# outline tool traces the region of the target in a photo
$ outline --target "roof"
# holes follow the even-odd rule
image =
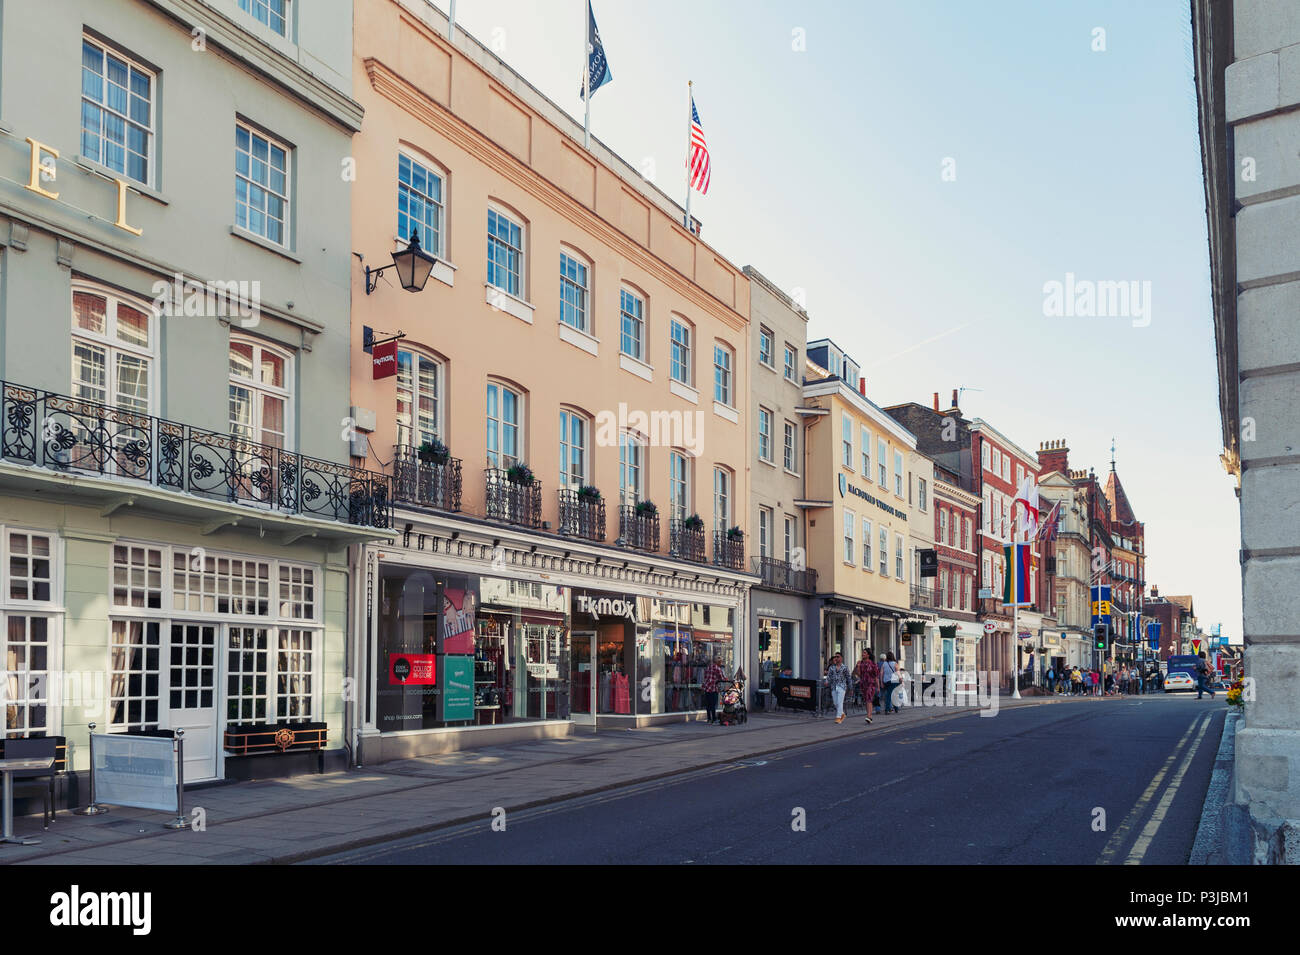
[[[1130,503],[1120,481],[1118,475],[1115,471],[1111,471],[1105,486],[1105,494],[1110,503],[1110,516],[1112,521],[1123,524],[1132,524],[1137,522]]]
[[[1193,599],[1191,595],[1166,595],[1165,599],[1170,602],[1177,604],[1184,610],[1190,614],[1194,615],[1193,606]]]

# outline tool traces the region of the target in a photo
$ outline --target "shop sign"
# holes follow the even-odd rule
[[[389,664],[390,684],[399,685],[436,685],[436,655],[430,654],[390,653]]]
[[[54,201],[58,200],[60,192],[43,187],[42,182],[53,183],[56,179],[56,165],[54,161],[59,158],[59,150],[39,142],[30,137],[26,137],[26,142],[31,146],[30,159],[30,177],[25,189]],[[139,237],[143,231],[130,225],[126,222],[126,195],[129,184],[121,178],[112,177],[117,187],[117,219],[112,224],[121,230]]]
[[[986,621],[984,624],[984,632],[987,634],[991,634],[995,632],[997,628],[997,624],[993,621]]]
[[[553,680],[558,679],[558,664],[554,663],[527,663],[527,671],[530,676],[541,679]]]
[[[450,656],[443,659],[445,686],[440,699],[440,718],[445,722],[473,720],[474,716],[474,663],[472,658],[465,656]]]
[[[373,381],[395,376],[397,372],[397,354],[398,340],[393,340],[372,346],[372,359]]]
[[[841,497],[851,494],[904,521],[907,521],[907,514],[874,497],[863,490],[847,482],[846,474],[840,473],[839,478],[839,491]]]
[[[629,620],[635,620],[636,602],[634,598],[628,597],[595,597],[585,594],[575,595],[575,602],[579,611],[599,620],[601,616],[623,617]]]

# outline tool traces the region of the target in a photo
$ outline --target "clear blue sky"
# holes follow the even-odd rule
[[[735,263],[753,265],[784,289],[805,289],[812,337],[831,336],[862,364],[869,396],[878,403],[949,401],[953,387],[969,386],[961,405],[1034,452],[1042,440],[1066,438],[1072,467],[1108,471],[1113,436],[1120,476],[1148,536],[1148,579],[1167,593],[1191,593],[1203,627],[1220,621],[1236,643],[1241,631],[1238,511],[1232,483],[1217,461],[1221,447],[1188,0],[1035,0],[775,3],[738,0],[595,0],[595,13],[614,78],[592,100],[592,133],[637,167],[652,158],[660,187],[682,201],[687,79],[692,80],[714,167],[710,195],[691,200],[707,241]],[[579,120],[585,0],[457,0],[458,23]],[[1151,324],[1136,328],[1130,318],[1044,317],[1044,283],[1078,279],[1151,282]],[[955,159],[956,181],[940,178],[945,157]],[[1096,27],[1105,29],[1105,52],[1092,51]],[[794,29],[804,30],[806,51],[792,50]]]

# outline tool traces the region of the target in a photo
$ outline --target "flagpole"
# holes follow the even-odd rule
[[[584,120],[584,149],[589,149],[590,99],[590,59],[593,52],[591,42],[591,7],[590,0],[586,0],[585,9],[585,27],[582,46],[584,51],[583,64]]]
[[[1019,556],[1016,544],[1015,506],[1018,500],[1013,499],[1010,516],[1012,532],[1012,555],[1012,566],[1009,570],[1011,574],[1009,582],[1013,593],[1013,619],[1011,652],[1014,669],[1012,675],[1012,699],[1021,699],[1018,685],[1020,672],[1015,651],[1019,646],[1018,617],[1018,610],[1022,595],[1019,588]],[[1027,502],[1021,505],[1027,507]]]
[[[450,0],[450,4],[448,30],[448,42],[454,41],[456,14],[456,0]]]
[[[690,211],[691,193],[691,155],[692,149],[693,103],[692,90],[693,82],[688,79],[688,124],[686,176],[685,225],[689,233],[693,232],[691,225]]]

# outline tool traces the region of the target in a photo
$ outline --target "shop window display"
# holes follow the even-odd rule
[[[798,622],[760,617],[759,622],[758,689],[770,689],[774,678],[786,667],[793,669],[795,665]]]
[[[491,723],[538,719],[569,719],[570,711],[569,657],[570,653],[569,600],[568,588],[539,583],[484,577],[480,580],[481,606],[475,641],[475,669],[476,723]]]
[[[650,701],[638,704],[638,712],[664,713],[696,711],[703,708],[702,684],[704,671],[715,656],[720,657],[722,669],[729,677],[734,671],[733,632],[734,612],[731,608],[704,604],[689,604],[666,601],[652,601],[652,625],[638,656],[638,684],[649,678]]]

